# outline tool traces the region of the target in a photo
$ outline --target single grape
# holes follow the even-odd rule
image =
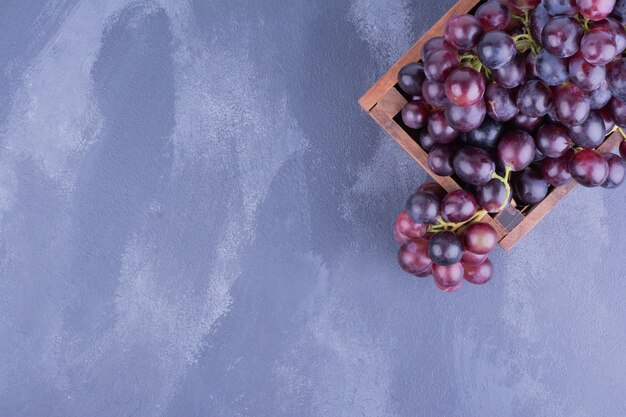
[[[626,0],[617,0],[615,6],[613,10],[613,16],[619,21],[623,24],[626,24]]]
[[[450,127],[460,132],[466,133],[480,126],[484,120],[486,115],[486,105],[483,99],[472,105],[464,107],[455,105],[450,105],[445,108],[445,115]]]
[[[533,10],[530,16],[530,28],[531,34],[536,41],[541,44],[542,42],[542,36],[543,30],[552,17],[550,15],[546,9],[543,4],[541,4]]]
[[[485,255],[490,253],[494,249],[498,242],[497,234],[493,227],[486,223],[473,223],[466,228],[462,235],[462,238],[464,249],[473,253],[480,255]]]
[[[509,3],[514,7],[521,10],[530,10],[535,8],[540,4],[541,0],[509,0]]]
[[[441,211],[441,215],[445,221],[455,223],[461,223],[467,221],[475,215],[478,209],[478,202],[472,193],[464,190],[458,190],[448,194],[442,201],[440,211]]]
[[[492,70],[492,78],[501,86],[508,89],[515,88],[523,83],[527,74],[526,59],[523,55],[517,54],[512,60],[500,68]]]
[[[409,101],[403,108],[401,114],[402,120],[405,125],[409,128],[414,129],[421,129],[427,122],[430,110],[429,106],[423,101],[419,99]]]
[[[608,189],[612,189],[617,187],[623,183],[626,171],[626,166],[623,159],[619,156],[612,153],[604,153],[603,156],[608,165],[608,176],[606,180],[601,186]]]
[[[547,158],[542,161],[541,166],[541,172],[545,180],[549,182],[552,185],[556,187],[565,185],[571,181],[572,177],[569,171],[569,162],[574,153],[571,149],[570,151],[557,158]]]
[[[482,74],[471,68],[462,67],[453,70],[447,78],[444,84],[446,96],[452,104],[465,107],[475,104],[483,98],[485,90],[485,80]]]
[[[504,135],[497,147],[497,160],[500,165],[504,167],[508,167],[513,171],[520,171],[524,169],[533,162],[536,148],[533,138],[527,133],[518,129],[517,131],[511,131]]]
[[[519,175],[516,179],[514,188],[517,201],[526,204],[536,204],[542,201],[547,195],[549,186],[547,182],[543,177],[541,173],[530,170],[526,170]]]
[[[510,202],[511,196],[510,194],[507,201],[507,192],[506,187],[503,182],[495,178],[483,185],[477,186],[476,191],[476,197],[481,207],[489,213],[498,213]]]
[[[596,111],[591,111],[588,117],[582,124],[574,126],[570,128],[570,135],[575,144],[580,147],[587,149],[596,148],[604,142],[606,135],[606,131],[604,122],[601,116]]]
[[[512,119],[517,115],[519,111],[516,104],[516,92],[513,90],[509,90],[493,83],[487,86],[485,94],[485,99],[489,116],[495,120],[502,122],[508,121]]]
[[[519,90],[517,98],[517,106],[522,114],[532,117],[541,117],[547,114],[553,103],[553,97],[550,88],[540,81],[538,80],[530,80]]]
[[[441,49],[432,52],[424,58],[424,68],[425,74],[430,80],[442,83],[446,80],[447,76],[459,65],[457,52],[446,49]]]
[[[532,117],[519,113],[513,118],[512,123],[513,127],[531,133],[535,131],[542,125],[543,121],[543,117]]]
[[[418,191],[409,198],[406,204],[406,211],[413,221],[417,223],[428,224],[437,224],[438,222],[440,200],[433,194],[426,192],[422,192]]]
[[[572,56],[579,50],[581,41],[583,37],[584,31],[580,23],[573,18],[565,16],[559,16],[553,18],[547,23],[542,32],[542,43],[546,51],[557,57],[564,58]]]
[[[440,37],[434,37],[428,40],[422,47],[420,55],[423,60],[426,60],[429,55],[433,52],[440,50],[447,50],[455,53],[455,48],[444,39],[441,35]]]
[[[600,66],[606,65],[614,59],[617,53],[617,46],[613,36],[610,32],[600,28],[595,28],[586,33],[583,37],[580,46],[580,50],[586,61],[593,65]]]
[[[538,149],[546,156],[550,158],[556,158],[562,156],[574,144],[567,129],[560,124],[554,123],[547,123],[540,127],[535,137],[535,142]]]
[[[464,271],[462,264],[459,262],[449,266],[442,266],[433,264],[432,273],[435,285],[441,290],[445,292],[452,292],[456,291],[462,286]]]
[[[550,15],[553,16],[565,15],[566,16],[575,16],[578,11],[575,0],[543,0],[542,4]]]
[[[422,96],[425,102],[432,106],[439,107],[444,107],[449,103],[445,93],[445,88],[443,83],[439,83],[428,79],[426,79],[422,86]]]
[[[616,20],[610,17],[597,22],[595,22],[592,26],[593,29],[601,29],[610,33],[616,44],[616,55],[622,54],[626,48],[626,30],[623,25]]]
[[[435,141],[436,143],[445,144],[453,142],[458,136],[459,132],[451,127],[447,121],[444,109],[439,109],[432,112],[428,121],[428,131],[430,135]]]
[[[626,103],[614,97],[610,101],[608,109],[612,119],[615,123],[623,129],[626,129]]]
[[[420,96],[422,93],[422,84],[426,78],[423,65],[417,62],[410,63],[401,68],[398,74],[398,83],[401,89],[406,93],[412,96]]]
[[[469,146],[465,146],[458,151],[455,156],[453,162],[454,172],[464,181],[473,185],[477,185],[486,184],[491,178],[495,170],[495,163],[492,157],[485,150],[478,148]]]
[[[572,82],[581,89],[587,91],[597,90],[605,79],[606,73],[604,66],[596,66],[591,64],[579,53],[570,59],[569,64],[569,77]]]
[[[424,192],[432,194],[440,201],[447,195],[447,191],[440,185],[434,182],[429,182],[421,184],[417,189],[416,192]]]
[[[525,76],[529,79],[535,78],[539,78],[539,76],[537,72],[536,62],[537,56],[536,56],[531,52],[530,52],[525,55],[525,60],[527,76]]]
[[[612,94],[606,81],[607,80],[603,80],[599,88],[591,92],[589,96],[590,100],[590,108],[593,110],[597,110],[602,108],[612,99]]]
[[[423,224],[415,223],[405,211],[402,211],[397,217],[394,223],[393,232],[393,237],[398,243],[403,244],[412,239],[416,239],[425,235],[427,231],[427,226]]]
[[[436,143],[432,137],[428,132],[426,129],[421,131],[418,137],[417,141],[424,151],[429,152]]]
[[[625,140],[621,142],[619,146],[619,151],[622,158],[626,159],[626,140]]]
[[[463,250],[463,255],[461,259],[461,263],[464,265],[475,265],[473,266],[479,265],[485,261],[488,257],[487,253],[481,255],[473,253],[467,250]]]
[[[403,244],[399,250],[397,258],[400,266],[405,272],[412,274],[422,273],[428,270],[431,266],[432,262],[428,254],[428,240],[421,238],[416,238],[418,239],[411,240]]]
[[[611,93],[621,101],[626,101],[626,58],[621,57],[607,65],[607,82]]]
[[[557,86],[567,81],[569,77],[567,62],[566,60],[555,56],[551,54],[546,50],[542,50],[537,56],[535,62],[535,66],[538,78],[550,86]]]
[[[413,275],[417,277],[424,278],[431,276],[432,272],[432,265],[422,272],[417,273],[413,274]]]
[[[490,0],[480,6],[475,12],[475,16],[479,21],[485,32],[496,30],[506,30],[511,22],[511,15],[509,9],[504,5],[496,0]]]
[[[433,173],[440,176],[450,176],[454,172],[452,164],[455,152],[454,148],[450,145],[435,145],[428,154],[427,164]]]
[[[473,284],[479,285],[484,284],[491,280],[493,276],[494,272],[494,268],[492,263],[489,259],[485,259],[485,261],[478,265],[464,264],[464,279]]]
[[[593,150],[586,149],[578,152],[570,159],[569,165],[570,173],[575,180],[580,184],[586,187],[596,187],[602,185],[607,179],[609,172],[608,164],[600,153]]]
[[[597,111],[598,115],[602,118],[604,124],[605,130],[607,133],[613,131],[615,124],[609,106],[608,106]]]
[[[495,120],[490,117],[485,117],[485,119],[479,127],[467,133],[465,144],[468,145],[478,147],[487,150],[491,150],[495,149],[504,131],[504,125],[500,122]]]
[[[459,262],[463,253],[463,248],[461,242],[454,232],[447,231],[435,233],[431,238],[428,245],[428,253],[434,264],[442,266],[448,266]]]
[[[453,17],[445,24],[445,39],[460,50],[468,50],[474,48],[483,34],[484,31],[478,19],[474,16],[467,14],[461,14]]]
[[[500,68],[510,62],[515,56],[517,52],[516,46],[514,40],[508,33],[498,30],[494,30],[484,34],[480,40],[477,47],[477,55],[482,63],[489,68],[494,69]]]
[[[597,21],[605,18],[609,16],[615,6],[616,0],[575,0],[579,11],[586,19]]]
[[[590,101],[589,97],[583,90],[572,84],[568,84],[560,86],[554,88],[554,104],[557,116],[560,122],[569,127],[581,124],[587,119],[590,111]]]

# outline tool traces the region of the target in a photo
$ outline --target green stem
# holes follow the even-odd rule
[[[506,191],[506,196],[504,202],[498,211],[503,210],[509,203],[511,196],[512,191],[510,184],[510,178],[512,171],[511,167],[507,166],[506,165],[504,177],[500,176],[495,171],[492,175],[492,178],[497,179],[504,184]]]
[[[617,126],[616,126],[615,130],[619,132],[623,139],[626,140],[626,132],[624,132],[624,131],[621,127]]]
[[[437,220],[439,222],[435,225],[429,225],[428,232],[434,233],[443,231],[447,231],[456,232],[460,229],[474,222],[479,220],[487,214],[486,210],[480,209],[471,218],[464,222],[456,223],[446,222],[440,215]]]

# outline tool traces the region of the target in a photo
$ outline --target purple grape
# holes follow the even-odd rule
[[[588,117],[582,124],[574,126],[570,128],[570,135],[575,144],[580,147],[587,149],[595,148],[601,145],[604,141],[607,133],[605,127],[604,121],[600,115],[595,111],[591,111]]]
[[[401,244],[407,243],[408,241],[422,237],[427,233],[427,225],[415,223],[405,211],[402,211],[397,217],[394,223],[393,232],[394,239]]]
[[[614,122],[623,129],[626,128],[626,103],[616,98],[612,98],[608,108],[611,116]]]
[[[596,111],[598,114],[602,119],[604,124],[605,130],[607,133],[612,131],[615,127],[615,123],[612,116],[611,115],[610,107],[608,106]]]
[[[513,171],[520,171],[524,169],[532,163],[534,159],[536,147],[533,138],[527,133],[520,130],[509,132],[502,137],[497,149],[497,162],[503,167],[508,167]]]
[[[475,104],[483,98],[485,90],[485,80],[482,74],[471,68],[462,67],[453,70],[449,75],[444,83],[445,93],[450,102],[454,105],[465,107]]]
[[[442,83],[446,80],[447,76],[459,65],[457,52],[446,49],[441,49],[432,52],[424,58],[424,70],[426,77],[431,80]]]
[[[539,5],[541,0],[507,0],[512,6],[518,9],[523,10],[530,10],[535,8]]]
[[[437,107],[442,107],[446,106],[449,102],[445,94],[445,89],[443,83],[439,83],[428,79],[426,79],[422,86],[422,96],[425,102],[432,106]]]
[[[552,90],[539,80],[530,80],[519,90],[517,98],[517,106],[522,114],[532,117],[541,117],[547,114],[553,103]]]
[[[610,90],[613,95],[622,101],[626,101],[626,58],[622,57],[614,61],[607,65],[607,82]]]
[[[414,62],[416,63],[410,63],[401,68],[398,74],[398,83],[401,89],[406,93],[412,96],[420,96],[422,93],[422,84],[426,78],[423,65],[420,63]]]
[[[459,132],[451,127],[450,126],[447,120],[443,109],[439,109],[432,112],[428,121],[428,131],[430,136],[434,139],[436,143],[445,144],[453,142],[458,136]]]
[[[557,158],[547,158],[542,161],[541,166],[541,172],[544,178],[552,185],[556,187],[565,185],[571,181],[572,177],[569,171],[569,162],[574,153],[572,149],[563,155]]]
[[[409,128],[414,129],[421,129],[427,122],[429,114],[430,109],[428,105],[422,100],[418,99],[409,101],[403,108],[401,114],[402,120],[405,125]]]
[[[451,145],[435,145],[428,154],[427,164],[433,173],[440,176],[449,176],[453,174],[454,170],[452,165],[455,151]]]
[[[490,117],[497,121],[504,122],[511,120],[517,115],[519,111],[516,105],[516,92],[513,90],[509,90],[493,83],[487,86],[485,94],[485,98],[487,107],[487,111]]]
[[[477,47],[477,55],[482,63],[489,68],[494,69],[500,68],[510,62],[515,56],[517,52],[514,40],[508,33],[496,30],[485,33],[480,40]]]
[[[481,100],[474,104],[466,107],[463,107],[455,105],[449,105],[445,110],[445,115],[450,127],[460,132],[466,133],[480,126],[485,118],[486,114],[486,108],[485,101],[481,99]]]
[[[467,133],[465,144],[481,148],[487,150],[495,149],[504,131],[504,126],[502,123],[495,120],[490,117],[486,117],[482,124],[478,128],[474,129]]]
[[[420,133],[417,141],[424,151],[428,152],[432,149],[436,142],[428,132],[427,130],[422,130]]]
[[[496,232],[493,227],[486,223],[479,222],[470,224],[465,230],[462,235],[462,240],[464,249],[473,253],[480,255],[488,254],[493,251],[498,242],[498,237]]]
[[[575,0],[543,0],[543,5],[547,11],[551,16],[557,16],[561,15],[570,16],[575,16],[578,11]]]
[[[626,48],[626,30],[623,25],[616,20],[612,18],[608,18],[594,23],[592,27],[594,29],[602,29],[610,33],[616,44],[616,55],[622,54]]]
[[[581,124],[587,119],[590,111],[590,101],[589,97],[583,90],[572,84],[567,84],[554,88],[554,104],[557,116],[560,122],[569,127]]]
[[[526,59],[523,55],[517,54],[510,62],[499,68],[492,71],[492,78],[501,86],[508,89],[515,88],[524,82],[527,74]]]
[[[526,205],[536,204],[542,201],[547,195],[549,187],[548,183],[538,171],[526,170],[519,175],[515,181],[515,190],[516,200]]]
[[[511,21],[511,15],[509,10],[507,7],[496,0],[490,0],[480,6],[476,11],[475,16],[479,21],[485,32],[496,30],[506,30]]]
[[[580,46],[580,50],[586,61],[593,65],[600,66],[606,65],[614,59],[617,54],[617,46],[613,35],[608,31],[602,28],[595,28],[586,33],[583,37]]]
[[[539,117],[532,117],[519,113],[515,117],[512,121],[512,125],[518,129],[523,130],[527,132],[533,132],[543,123],[543,118]]]
[[[621,154],[622,158],[626,159],[626,140],[625,140],[621,142],[619,148],[620,156]]]
[[[490,155],[485,150],[478,148],[469,146],[465,146],[458,151],[455,156],[453,162],[454,172],[464,181],[473,185],[479,185],[486,184],[491,178],[495,170],[495,163]]]
[[[428,40],[422,47],[420,55],[423,60],[426,60],[429,55],[433,52],[440,50],[447,50],[455,53],[455,48],[444,39],[441,35],[440,37],[434,37]]]
[[[481,207],[489,213],[495,213],[500,212],[503,207],[506,203],[510,202],[510,194],[507,202],[507,191],[503,182],[495,178],[485,184],[477,187],[476,194],[477,199]]]
[[[458,290],[461,286],[463,282],[464,270],[463,265],[459,262],[449,266],[442,266],[433,264],[432,271],[433,279],[436,287],[445,292],[453,292]]]
[[[604,153],[603,156],[608,165],[608,176],[606,180],[601,186],[608,189],[612,189],[617,187],[623,183],[626,171],[626,166],[623,159],[619,156],[612,153]]]
[[[461,14],[453,17],[445,24],[445,40],[460,50],[468,50],[474,48],[483,34],[484,31],[478,19],[474,16],[467,14]]]
[[[546,157],[553,158],[558,158],[567,152],[573,144],[573,142],[567,129],[560,124],[554,123],[547,123],[539,128],[535,137],[535,142],[537,147]]]
[[[605,18],[609,16],[616,4],[616,0],[575,0],[579,11],[586,19],[597,21]]]
[[[494,268],[492,263],[489,259],[485,259],[480,265],[463,264],[464,268],[464,278],[469,282],[476,285],[481,285],[486,283],[490,281],[494,274]]]
[[[609,168],[608,164],[602,155],[594,150],[584,149],[572,156],[569,162],[569,169],[572,176],[578,183],[586,187],[597,187],[603,185],[609,174]]]
[[[542,3],[539,6],[534,9],[530,16],[530,28],[531,34],[536,41],[541,44],[542,42],[542,36],[543,30],[546,25],[550,20],[552,18]]]
[[[583,37],[584,31],[580,23],[576,20],[570,17],[564,16],[559,16],[553,18],[547,23],[542,32],[542,43],[546,51],[557,57],[564,58],[572,56],[579,50],[581,41]]]
[[[600,85],[600,87],[590,93],[589,97],[590,99],[590,108],[593,110],[597,110],[602,108],[606,106],[612,98],[612,94],[606,81],[607,80],[603,80]]]
[[[557,86],[567,81],[569,77],[568,69],[566,60],[557,57],[544,50],[537,55],[535,67],[536,69],[537,75],[542,81],[551,86]]]
[[[450,266],[460,261],[463,254],[463,248],[461,242],[454,232],[446,231],[435,233],[431,238],[428,245],[428,254],[434,264],[441,266]]]
[[[569,76],[571,81],[582,90],[591,91],[598,89],[605,79],[606,73],[604,66],[596,66],[591,64],[579,53],[570,59],[569,64]]]
[[[466,221],[476,214],[478,207],[478,203],[474,195],[467,191],[463,190],[458,190],[448,194],[442,201],[440,211],[441,211],[441,215],[445,221],[455,223],[461,223]]]
[[[406,211],[413,221],[417,223],[428,224],[436,224],[438,223],[437,219],[439,215],[439,207],[440,201],[435,195],[427,192],[420,192],[418,191],[409,198],[406,205]]]
[[[397,259],[400,266],[405,272],[412,274],[419,274],[431,268],[432,262],[428,254],[428,241],[418,237],[417,239],[411,240],[402,245],[398,253]]]

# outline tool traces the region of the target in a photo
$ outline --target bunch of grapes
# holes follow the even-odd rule
[[[459,190],[449,193],[436,183],[425,183],[407,200],[406,209],[397,217],[393,231],[394,238],[402,245],[398,253],[398,262],[403,270],[419,277],[433,276],[435,284],[439,289],[448,292],[456,291],[462,284],[464,279],[474,284],[484,284],[492,278],[495,269],[487,256],[495,247],[498,241],[496,232],[490,224],[478,222],[487,212],[478,206],[477,198],[467,190]]]
[[[614,188],[623,183],[626,171],[626,71],[626,0],[487,0],[472,14],[455,15],[446,23],[444,36],[429,39],[421,48],[421,61],[406,65],[399,72],[398,85],[408,100],[401,113],[401,119],[407,130],[428,154],[428,167],[438,176],[453,176],[463,189],[449,194],[433,183],[425,184],[410,198],[405,211],[399,215],[394,226],[394,238],[403,245],[397,258],[405,271],[418,276],[433,275],[436,285],[446,292],[458,289],[464,279],[479,285],[492,279],[493,267],[487,256],[497,243],[496,233],[488,224],[478,222],[484,215],[501,211],[514,200],[516,205],[529,206],[540,203],[552,189],[574,181],[586,187]],[[614,130],[624,137],[618,153],[601,153],[596,150]]]
[[[483,208],[491,214],[503,209],[513,193],[517,205],[533,205],[542,201],[552,188],[562,186],[573,180],[587,187],[615,188],[623,182],[626,170],[624,144],[620,144],[620,155],[596,151],[610,133],[617,130],[624,136],[626,125],[626,0],[487,0],[474,13],[453,16],[446,24],[444,36],[429,39],[421,50],[422,61],[406,65],[399,71],[398,84],[409,100],[401,112],[402,122],[428,155],[428,167],[438,176],[454,176],[464,189],[472,191]]]

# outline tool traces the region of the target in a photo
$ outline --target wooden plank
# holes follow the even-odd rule
[[[406,105],[407,101],[397,89],[391,88],[379,101],[376,106],[390,118],[394,118],[397,114],[401,112],[402,108]]]
[[[378,102],[397,82],[397,76],[400,69],[408,63],[419,61],[422,46],[430,39],[434,37],[443,35],[446,22],[454,15],[466,13],[472,10],[481,0],[459,0],[448,12],[415,43],[408,52],[399,59],[360,99],[359,103],[363,109],[369,112]]]
[[[513,246],[529,232],[568,194],[578,185],[575,181],[572,181],[564,186],[555,188],[542,202],[535,206],[530,211],[519,225],[509,232],[507,236],[500,241],[500,245],[506,250],[510,250]],[[619,144],[622,138],[618,132],[614,132],[598,149],[599,152],[609,152],[614,150]]]

